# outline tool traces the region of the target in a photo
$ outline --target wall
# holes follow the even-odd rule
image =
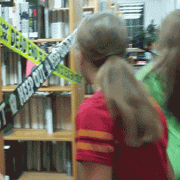
[[[146,28],[149,24],[150,24],[152,19],[154,19],[154,24],[158,25],[157,26],[157,28],[160,24],[163,18],[168,14],[175,9],[175,4],[176,0],[117,0],[117,3],[131,3],[138,2],[145,3],[145,18],[144,23]]]

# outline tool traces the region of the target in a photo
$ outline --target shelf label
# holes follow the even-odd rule
[[[54,48],[53,47],[52,53],[48,55],[42,51],[39,47],[23,36],[15,29],[0,17],[0,41],[5,45],[16,52],[38,64],[31,73],[12,93],[5,97],[3,101],[0,105],[0,131],[10,123],[13,123],[13,118],[20,110],[25,104],[28,100],[38,89],[48,79],[52,73],[69,81],[76,84],[81,84],[82,80],[82,76],[63,65],[60,64],[60,63],[69,51],[72,46],[76,31],[76,30]]]
[[[46,53],[34,43],[27,38],[26,38],[18,31],[11,25],[6,22],[1,16],[0,18],[0,42],[1,42],[6,46],[11,49],[15,52],[30,60],[38,65],[40,65],[47,58],[51,61],[51,65],[56,67],[57,63],[60,63],[58,59],[61,58],[61,61],[67,55],[71,48],[72,47],[74,38],[75,38],[76,30],[63,41],[60,43],[54,48],[52,53],[48,55],[47,53]],[[72,83],[80,85],[83,79],[81,75],[61,64],[58,64],[57,68],[52,72],[53,74],[62,78]]]

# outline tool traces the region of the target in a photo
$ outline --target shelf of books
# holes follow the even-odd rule
[[[72,131],[68,130],[57,130],[52,133],[48,133],[47,130],[43,129],[15,129],[12,131],[14,131],[13,133],[7,136],[4,136],[4,140],[14,140],[31,141],[70,141],[70,143],[73,139],[73,135]]]

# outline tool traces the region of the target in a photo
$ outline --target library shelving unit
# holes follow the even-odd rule
[[[39,180],[44,179],[42,180],[50,179],[57,180],[55,179],[62,180],[77,180],[77,164],[75,158],[75,151],[76,153],[75,144],[75,119],[78,107],[84,99],[84,86],[80,85],[73,84],[65,86],[52,86],[42,87],[37,90],[40,92],[53,92],[57,91],[62,92],[72,92],[71,97],[71,120],[72,130],[59,130],[49,135],[45,129],[14,129],[14,133],[13,133],[8,136],[3,136],[3,130],[0,134],[0,173],[5,174],[4,152],[3,151],[4,144],[4,140],[9,141],[62,141],[71,142],[72,146],[72,176],[68,177],[66,174],[53,172],[24,172],[19,179],[22,180],[31,180],[29,179]],[[58,9],[64,11],[69,11],[69,25],[70,33],[72,33],[77,25],[77,24],[81,19],[83,10],[82,6],[78,0],[69,0],[69,8],[64,8]],[[14,85],[2,87],[1,79],[1,58],[0,60],[0,101],[3,101],[2,94],[6,92],[13,92],[17,86],[12,86]],[[78,72],[75,61],[75,56],[72,50],[69,52],[70,64],[70,68],[75,71]],[[31,40],[36,43],[45,42],[57,42],[62,41],[65,39],[63,38],[59,39],[43,39]],[[94,0],[96,2],[94,7],[87,7],[83,9],[86,9],[94,9],[95,12],[97,7],[98,3]]]

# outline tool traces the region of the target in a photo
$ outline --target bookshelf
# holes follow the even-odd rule
[[[59,91],[63,92],[67,92],[72,91],[71,85],[66,85],[68,86],[45,86],[38,89],[37,92],[59,92]],[[11,86],[3,86],[2,89],[3,92],[13,92],[16,88],[18,86],[14,85],[9,85]]]
[[[72,131],[64,130],[58,130],[56,131],[52,134],[48,134],[46,130],[44,129],[15,129],[13,133],[7,136],[4,136],[4,140],[12,140],[29,141],[68,141],[72,142],[73,140],[73,133]]]
[[[24,172],[22,176],[18,179],[21,180],[38,180],[36,179],[41,180],[51,180],[49,179],[56,180],[74,180],[74,178],[72,177],[67,177],[66,174],[53,173],[49,173],[33,172]]]
[[[4,137],[3,132],[4,131],[0,132],[0,147],[4,146],[4,141],[45,141],[43,142],[49,141],[53,142],[57,141],[62,142],[70,142],[72,149],[71,153],[72,159],[72,176],[68,177],[66,173],[46,172],[26,171],[20,176],[19,180],[29,180],[27,179],[36,180],[42,180],[40,179],[47,180],[52,179],[57,180],[55,179],[66,180],[77,180],[77,164],[75,158],[75,154],[76,150],[75,145],[75,119],[78,108],[81,103],[84,99],[84,87],[79,85],[71,84],[72,85],[58,86],[44,86],[39,88],[37,92],[71,92],[70,100],[71,110],[71,120],[72,130],[59,129],[54,131],[52,134],[47,133],[47,129],[23,129],[25,128],[17,129],[13,129],[14,132],[11,134]],[[69,0],[69,8],[58,8],[57,11],[67,11],[69,14],[69,29],[71,34],[82,17],[82,12],[87,10],[88,11],[92,11],[97,12],[98,6],[98,0],[94,0],[94,6],[84,7],[83,9],[79,0]],[[0,99],[2,102],[2,93],[11,93],[16,89],[17,85],[2,86],[1,79],[2,79],[1,72],[1,57],[0,60]],[[40,39],[30,40],[35,43],[41,43],[45,42],[54,43],[63,41],[66,38],[57,38],[53,39],[51,38],[47,39],[44,38]],[[71,69],[77,72],[77,69],[75,61],[75,54],[71,51],[69,52],[70,66]],[[0,153],[0,172],[5,175],[4,153],[2,147]]]

